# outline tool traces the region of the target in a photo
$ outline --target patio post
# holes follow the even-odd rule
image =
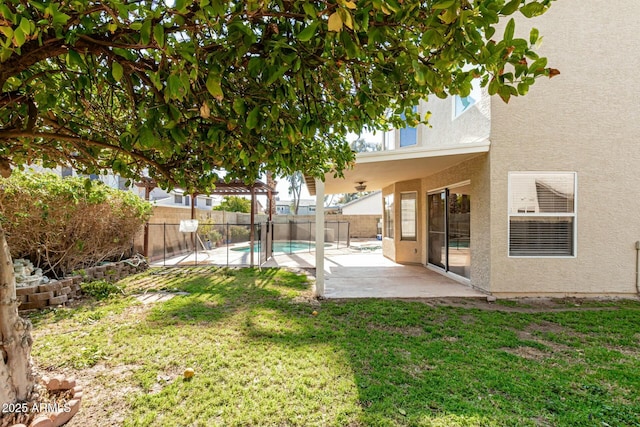
[[[255,217],[255,184],[253,184],[250,189],[251,199],[250,222],[250,266],[254,268],[254,243],[255,237],[254,233]]]
[[[324,294],[324,215],[324,183],[322,180],[315,178],[316,198],[316,216],[315,220],[316,224],[316,281],[315,297],[322,297]]]

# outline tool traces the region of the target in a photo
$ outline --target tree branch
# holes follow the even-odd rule
[[[74,143],[80,143],[115,151],[135,158],[155,168],[173,184],[175,185],[172,174],[163,166],[154,160],[142,153],[133,150],[128,151],[120,147],[105,142],[97,141],[76,136],[61,134],[42,132],[10,131],[0,131],[0,141],[9,139],[22,138],[27,138],[34,139],[38,138],[58,140]]]

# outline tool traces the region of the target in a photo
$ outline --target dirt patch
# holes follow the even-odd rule
[[[476,321],[477,320],[475,316],[465,314],[465,315],[460,316],[460,321],[465,324],[474,324]]]
[[[547,358],[551,355],[549,353],[539,349],[533,347],[523,346],[513,348],[501,348],[501,350],[520,357],[531,360],[542,360]]]
[[[619,309],[617,305],[597,306],[597,303],[610,302],[617,300],[591,299],[567,298],[525,298],[505,300],[498,300],[498,302],[489,302],[484,298],[467,298],[452,297],[448,298],[392,298],[401,301],[419,302],[434,307],[442,306],[469,309],[478,309],[488,311],[523,313],[566,312],[591,311],[614,311]],[[596,303],[594,306],[590,303]]]
[[[556,323],[545,321],[531,324],[524,330],[531,332],[547,333],[560,334],[573,334],[574,331],[566,328]]]
[[[407,373],[412,377],[418,379],[426,372],[436,370],[436,365],[431,365],[427,363],[421,363],[419,364],[407,364],[402,368],[403,372]]]
[[[559,343],[542,339],[536,336],[530,332],[525,330],[526,331],[517,331],[517,335],[520,340],[525,341],[532,341],[537,342],[545,346],[550,348],[554,353],[559,353],[571,351],[571,349],[569,346]]]
[[[425,335],[424,329],[420,327],[409,326],[401,327],[383,326],[371,323],[367,324],[367,329],[372,330],[398,334],[411,337],[416,337]]]
[[[67,369],[54,371],[43,369],[35,369],[38,375],[51,375],[60,373],[66,376],[75,376],[78,385],[83,387],[84,393],[80,410],[65,426],[72,427],[97,426],[115,426],[124,424],[128,409],[128,394],[143,392],[141,388],[133,386],[131,378],[137,369],[141,369],[141,366],[133,365],[107,366],[103,364],[98,364],[90,368],[81,370]]]

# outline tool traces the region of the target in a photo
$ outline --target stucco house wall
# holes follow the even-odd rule
[[[539,53],[550,58],[549,64],[562,72],[551,80],[540,79],[526,97],[513,99],[507,106],[497,97],[492,99],[491,160],[491,256],[491,291],[497,295],[606,295],[635,294],[636,242],[640,237],[638,184],[640,180],[640,111],[638,107],[640,56],[635,53],[640,45],[640,34],[637,30],[637,18],[640,14],[640,1],[620,0],[613,3],[605,0],[553,2],[547,13],[529,23],[519,22],[521,35],[526,35],[531,24],[545,37]],[[573,258],[509,258],[508,253],[507,229],[508,177],[509,171],[568,171],[577,173],[577,255]]]
[[[470,185],[471,223],[471,232],[470,249],[471,255],[470,286],[489,292],[490,288],[490,259],[491,231],[489,218],[491,202],[489,179],[490,168],[488,155],[484,154],[471,160],[464,162],[441,173],[424,178],[422,182],[424,197],[430,192],[453,186],[460,183],[468,181]],[[420,226],[425,228],[422,236],[421,247],[428,248],[427,235],[428,225],[426,220],[427,212]],[[423,251],[421,263],[426,265],[428,263],[427,256],[427,251]]]

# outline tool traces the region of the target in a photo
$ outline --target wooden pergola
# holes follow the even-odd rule
[[[267,195],[269,203],[269,221],[272,221],[272,209],[273,197],[278,193],[273,188],[259,180],[254,181],[254,183],[247,185],[242,180],[236,179],[228,182],[221,180],[216,183],[215,189],[207,194],[228,196],[235,195],[251,195],[250,228],[250,265],[254,267],[254,254],[253,250],[255,241],[254,229],[255,225],[255,199],[256,195]],[[145,189],[145,200],[149,200],[149,195],[151,191],[157,187],[157,183],[151,178],[144,178],[135,184],[137,187]],[[144,257],[148,256],[148,222],[145,226],[144,237]],[[195,219],[195,202],[196,196],[201,193],[194,192],[191,196],[191,219]]]

